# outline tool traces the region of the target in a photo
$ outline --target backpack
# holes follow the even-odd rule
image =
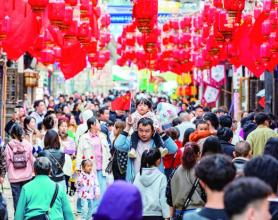
[[[13,152],[13,158],[12,162],[14,167],[14,169],[21,169],[26,168],[27,164],[27,162],[26,151],[15,151],[17,152]],[[9,144],[7,145],[10,147],[11,151],[12,149]]]

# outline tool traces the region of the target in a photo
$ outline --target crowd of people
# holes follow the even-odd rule
[[[71,96],[61,95],[56,99],[45,95],[43,100],[36,100],[32,107],[26,102],[16,107],[11,119],[5,126],[6,136],[0,139],[0,183],[3,184],[6,175],[10,184],[13,198],[14,213],[7,213],[4,202],[5,193],[0,194],[1,203],[0,218],[5,220],[12,215],[16,220],[63,219],[70,220],[79,215],[82,220],[94,219],[99,220],[137,220],[142,219],[147,220],[178,219],[259,220],[278,219],[278,198],[277,194],[278,180],[278,124],[274,115],[261,112],[243,112],[240,121],[236,121],[230,114],[225,106],[211,109],[194,103],[172,100],[166,96],[159,97],[144,93],[137,93],[132,99],[129,111],[117,110],[110,108],[115,95],[111,93],[107,96],[90,94],[84,95],[75,94]],[[160,102],[169,103],[177,109],[178,114],[166,123],[161,124],[156,109]],[[68,197],[77,197],[75,207],[71,207]]]

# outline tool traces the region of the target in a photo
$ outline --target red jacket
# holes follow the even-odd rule
[[[173,168],[177,168],[181,163],[182,152],[181,147],[182,149],[182,142],[178,141],[180,140],[175,140],[175,142],[177,145],[178,146],[178,150],[176,154],[169,154],[164,157],[163,160],[164,165],[165,169]]]

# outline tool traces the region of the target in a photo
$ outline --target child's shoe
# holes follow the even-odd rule
[[[159,150],[161,154],[161,157],[165,157],[168,153],[168,152],[167,148],[165,148],[159,147]]]
[[[136,154],[136,153],[135,149],[132,148],[128,153],[128,157],[134,159],[137,157]]]

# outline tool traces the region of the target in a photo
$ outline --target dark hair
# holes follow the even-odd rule
[[[34,109],[36,109],[40,104],[41,102],[45,103],[44,102],[43,100],[36,100],[34,103]]]
[[[41,123],[38,123],[37,127],[40,132],[43,128],[43,122],[39,122]]]
[[[114,126],[115,123],[113,121],[109,120],[108,120],[106,124],[108,125],[106,126]]]
[[[217,135],[219,138],[221,140],[229,142],[233,137],[233,131],[229,128],[225,127],[221,127],[219,130],[218,128]]]
[[[181,119],[179,118],[175,118],[174,120],[173,118],[172,125],[174,127],[182,123]]]
[[[36,119],[34,117],[30,116],[26,116],[24,119],[23,124],[24,130],[28,131],[26,130],[28,130],[28,126],[32,119],[34,119],[36,122]]]
[[[50,160],[46,157],[38,157],[34,163],[34,171],[36,175],[44,175],[48,176],[50,174],[52,165]]]
[[[255,119],[256,124],[259,125],[263,124],[265,121],[270,120],[269,116],[265,113],[259,112],[261,113],[256,114]]]
[[[154,127],[153,120],[150,118],[145,117],[143,118],[142,118],[138,121],[137,128],[139,128],[139,125],[142,124],[144,126],[148,126],[149,124],[154,132]]]
[[[82,168],[84,169],[86,165],[86,164],[90,162],[92,165],[92,161],[89,159],[84,159],[86,160],[82,160],[81,165]]]
[[[161,155],[160,151],[156,148],[153,149],[145,150],[142,155],[141,159],[140,176],[142,173],[142,169],[145,168],[149,168],[155,165],[156,161],[160,159],[161,159]]]
[[[197,109],[203,109],[203,107],[199,105],[195,107],[194,108],[195,112]]]
[[[221,127],[231,128],[232,126],[233,121],[231,116],[227,115],[223,115],[219,117],[219,123]]]
[[[189,138],[190,134],[194,132],[196,130],[192,128],[189,128],[185,130],[183,138],[182,146],[185,146],[186,143],[189,142]]]
[[[19,140],[21,143],[23,140],[24,131],[21,125],[17,123],[14,123],[10,130],[10,136],[15,139]]]
[[[68,126],[69,120],[67,117],[61,117],[60,119],[59,117],[58,124],[58,129],[62,124],[63,123],[67,123]]]
[[[106,110],[109,110],[108,107],[103,107],[98,110],[99,114],[99,116],[105,113]]]
[[[151,100],[150,100],[146,98],[141,98],[137,100],[136,103],[136,108],[137,108],[139,104],[144,104],[148,106],[150,110],[152,108],[152,104]]]
[[[75,103],[73,108],[72,112],[78,112],[76,111],[81,112],[80,109],[78,111],[77,108],[79,105],[79,103]]]
[[[257,177],[265,182],[271,186],[273,191],[276,195],[277,191],[278,177],[278,162],[274,157],[267,155],[262,155],[264,156],[259,156],[254,158],[247,162],[244,168],[244,172],[245,176]]]
[[[260,179],[252,177],[243,177],[235,180],[226,187],[225,190],[224,198],[225,210],[230,218],[232,219],[233,216],[242,214],[246,211],[247,207],[260,200],[267,199],[268,196],[271,195],[272,191],[270,187],[262,181]]]
[[[60,149],[60,141],[58,133],[52,129],[51,129],[47,131],[44,138],[44,149]]]
[[[201,119],[197,120],[194,122],[196,124],[196,128],[201,124],[207,124],[207,125],[209,124],[205,121]]]
[[[55,114],[55,111],[51,110],[48,110],[45,115],[44,117],[47,117],[53,115],[51,114]]]
[[[264,155],[268,155],[272,156],[278,160],[278,138],[276,137],[272,137],[268,139],[265,146],[264,151]]]
[[[214,155],[204,156],[196,166],[195,170],[196,176],[206,184],[211,190],[218,191],[222,191],[227,184],[233,180],[236,174],[236,169],[231,159],[227,156],[220,154],[216,154]]]
[[[52,116],[50,115],[49,115],[43,119],[43,125],[45,129],[49,130],[53,128],[54,126],[54,120]]]
[[[93,116],[87,120],[87,125],[88,129],[87,132],[90,130],[92,125],[96,125],[97,121],[96,117]]]
[[[251,148],[250,144],[246,141],[239,141],[235,146],[235,157],[246,157],[248,156],[251,149]]]
[[[210,121],[211,125],[216,129],[218,128],[219,124],[218,118],[217,118],[216,114],[209,112],[208,112],[204,114],[203,119],[203,120],[208,121]]]
[[[184,169],[190,169],[194,167],[197,162],[198,157],[200,152],[200,148],[196,143],[192,142],[189,142],[185,144],[183,153],[182,158],[182,165]]]
[[[169,128],[164,132],[174,140],[178,139],[180,135],[180,133],[178,129],[174,127],[171,127]]]
[[[209,154],[213,154],[222,153],[222,150],[220,142],[218,137],[214,136],[209,136],[205,141],[203,145],[202,153],[202,157],[207,155]]]

